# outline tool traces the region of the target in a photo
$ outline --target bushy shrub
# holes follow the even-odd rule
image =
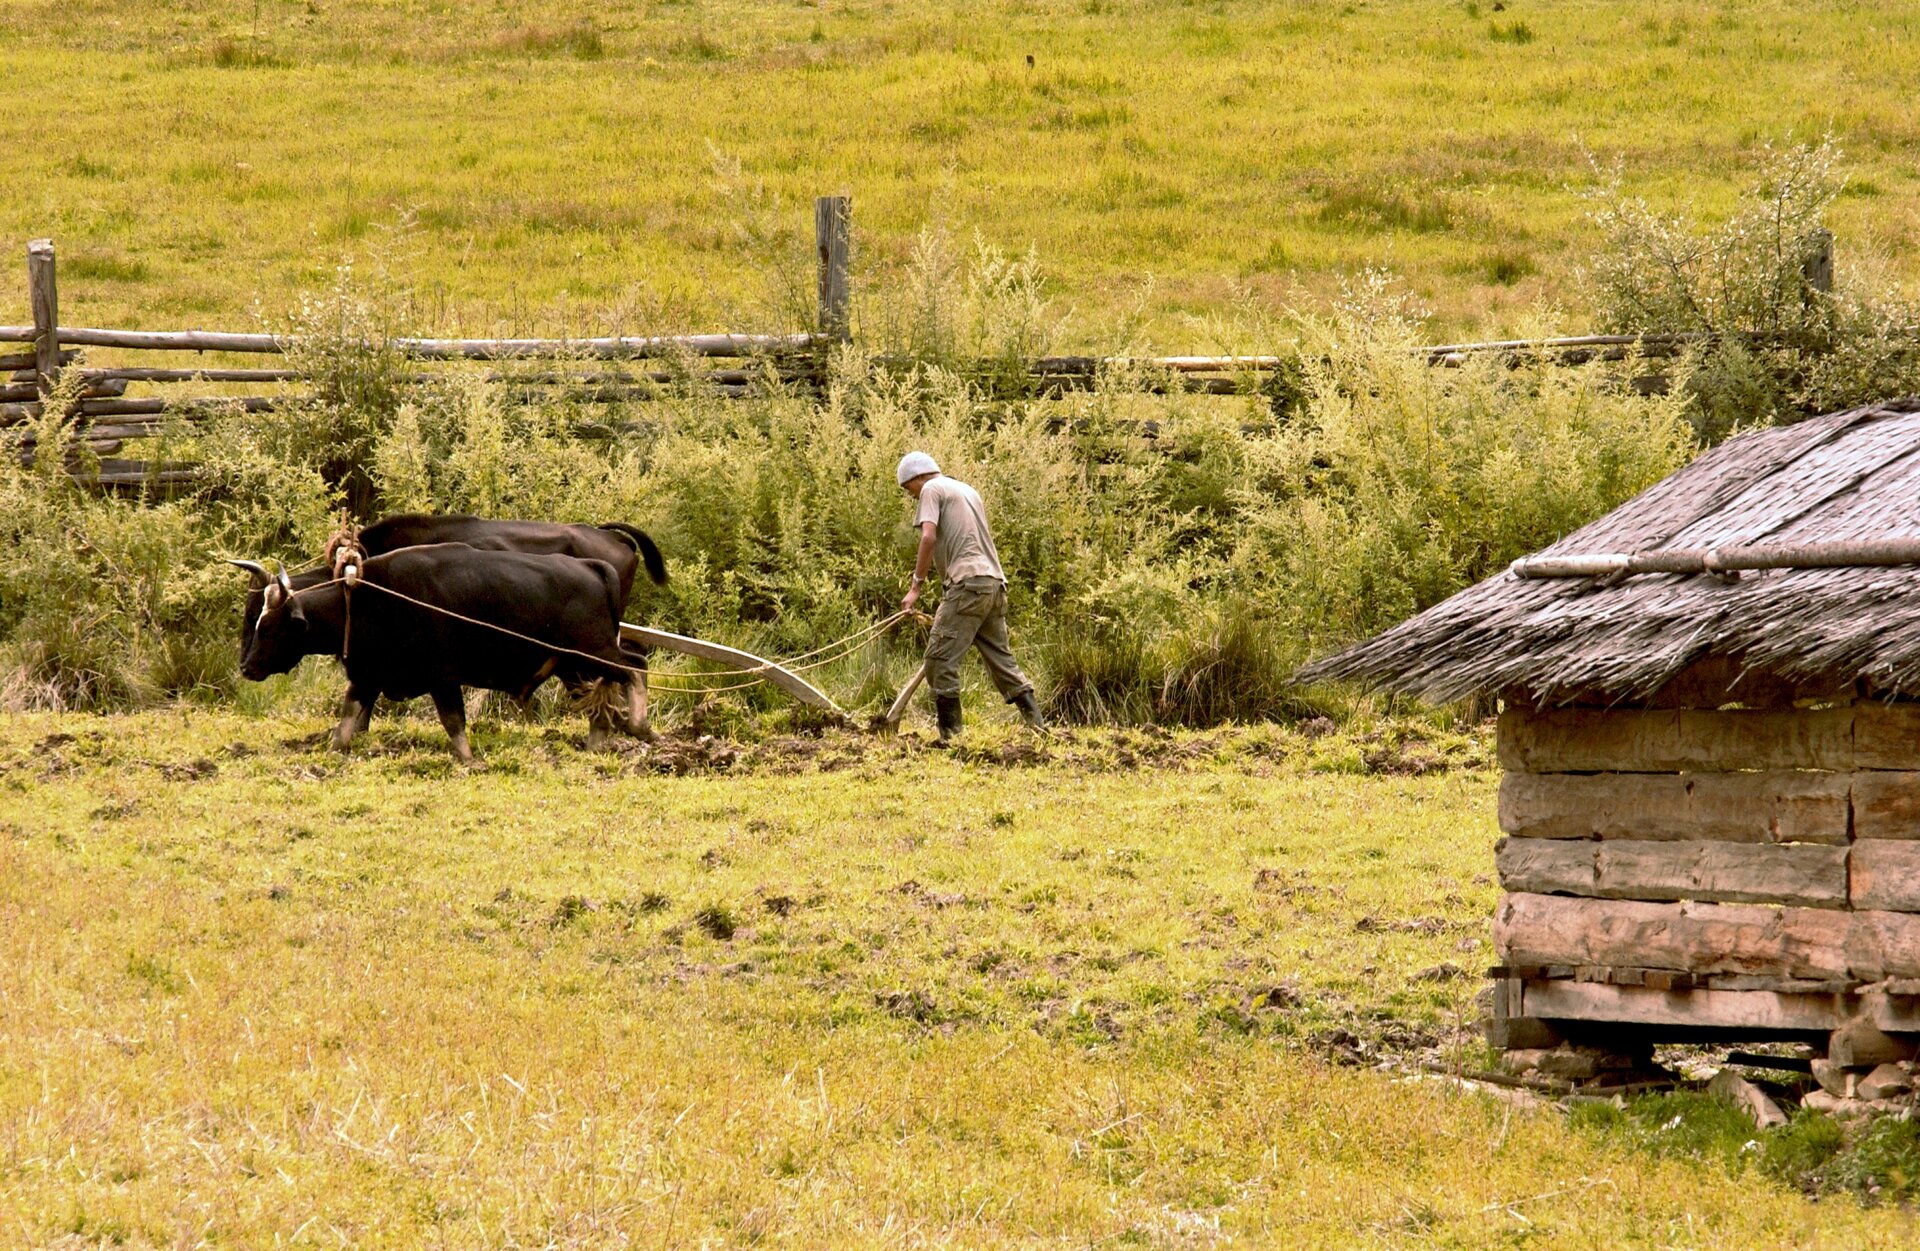
[[[1307,323],[1308,396],[1288,424],[1245,442],[1246,469],[1235,488],[1240,536],[1232,557],[1237,580],[1303,650],[1317,650],[1385,628],[1609,509],[1680,466],[1693,449],[1682,397],[1637,395],[1617,372],[1475,358],[1459,369],[1435,369],[1413,350],[1417,321],[1377,277],[1356,288],[1333,317]]]
[[[1642,199],[1625,195],[1617,174],[1601,188],[1590,218],[1600,241],[1586,272],[1601,331],[1696,335],[1680,369],[1697,432],[1711,441],[1743,426],[1781,422],[1920,390],[1920,359],[1913,333],[1919,308],[1884,275],[1882,264],[1863,240],[1852,238],[1834,252],[1830,291],[1813,280],[1813,257],[1833,242],[1826,214],[1843,188],[1838,147],[1829,140],[1768,150],[1754,181],[1725,221],[1710,229],[1687,217],[1657,213]]]
[[[217,641],[232,623],[229,578],[216,573],[199,515],[189,503],[133,504],[90,495],[68,479],[68,466],[85,471],[91,458],[81,449],[67,455],[73,424],[60,416],[74,396],[71,380],[56,391],[41,421],[0,433],[0,541],[8,555],[0,564],[0,708],[91,709],[119,707],[170,695],[216,690],[231,683],[233,658]]]

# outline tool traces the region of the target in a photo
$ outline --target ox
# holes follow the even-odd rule
[[[643,560],[650,580],[659,585],[668,581],[662,553],[645,531],[619,521],[595,526],[518,520],[493,520],[467,515],[395,514],[358,530],[357,546],[371,557],[409,546],[459,542],[478,549],[572,556],[579,559],[604,561],[613,566],[619,576],[619,608],[623,610],[629,600],[639,565]],[[328,551],[328,563],[332,565],[333,550]]]
[[[334,743],[344,751],[368,724],[377,697],[403,700],[430,695],[460,761],[471,761],[462,688],[472,686],[504,692],[524,702],[551,675],[588,699],[591,749],[601,748],[611,730],[648,735],[644,684],[628,681],[630,656],[619,647],[620,589],[617,571],[605,561],[477,549],[460,543],[406,547],[357,564],[357,583],[351,586],[324,573],[301,588],[283,572],[273,576],[258,562],[232,561],[255,579],[248,606],[259,603],[244,645],[241,671],[250,681],[289,671],[306,655],[330,655],[342,660],[350,683]],[[616,715],[612,687],[626,690],[625,721]]]
[[[664,584],[668,577],[662,553],[648,534],[622,521],[590,525],[517,520],[492,520],[468,514],[393,514],[359,530],[351,540],[330,542],[326,555],[328,566],[334,566],[338,546],[356,547],[367,555],[382,555],[404,547],[442,543],[462,543],[481,550],[563,555],[606,562],[615,569],[619,582],[619,602],[623,612],[642,562],[654,584]],[[628,698],[641,709],[639,720],[643,728],[647,725],[646,650],[621,643],[630,671],[628,682],[639,687]],[[251,646],[255,624],[259,621],[268,578],[262,569],[246,601],[242,629],[241,649],[243,657]],[[293,575],[290,589],[303,593],[332,579],[330,567]],[[531,692],[517,700],[525,706]],[[371,716],[370,700],[365,717]]]

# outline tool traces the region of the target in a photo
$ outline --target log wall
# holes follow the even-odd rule
[[[1497,911],[1493,941],[1510,989],[1496,1001],[1541,1018],[1756,1030],[1813,1028],[1805,1022],[1851,1019],[1870,996],[1898,1001],[1874,1011],[1920,1022],[1920,704],[1857,701],[1805,709],[1577,708],[1539,711],[1511,705],[1498,722],[1502,768],[1496,862],[1505,895]]]

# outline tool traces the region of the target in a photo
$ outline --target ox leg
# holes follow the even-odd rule
[[[650,704],[646,670],[642,668],[628,674],[626,682],[628,697],[628,712],[626,732],[633,736],[650,742],[656,740],[656,734],[650,724]]]
[[[334,734],[335,747],[342,752],[347,751],[356,735],[366,731],[370,723],[377,695],[350,685],[343,700],[341,717]]]
[[[591,751],[603,750],[607,743],[614,719],[608,696],[608,683],[604,680],[588,678],[577,672],[563,671],[560,676],[563,685],[573,701],[575,709],[585,714],[589,729],[586,746]]]
[[[473,758],[466,730],[466,718],[463,694],[459,687],[433,690],[432,697],[442,724],[451,739],[454,754],[463,763],[471,763]]]
[[[589,730],[586,747],[592,752],[606,749],[613,728],[614,718],[611,684],[610,680],[602,679],[585,683],[587,711]]]

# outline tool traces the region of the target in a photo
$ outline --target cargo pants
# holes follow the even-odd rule
[[[1004,583],[992,576],[975,576],[947,584],[933,621],[926,653],[926,681],[934,696],[958,696],[961,690],[960,664],[970,646],[978,649],[997,691],[1009,702],[1033,688],[1012,654],[1006,616],[1007,595]]]

